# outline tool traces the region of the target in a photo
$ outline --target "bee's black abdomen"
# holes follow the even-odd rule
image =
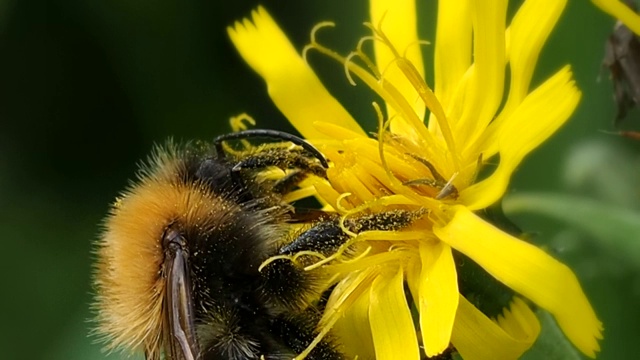
[[[263,357],[267,360],[290,360],[306,349],[316,337],[318,333],[316,329],[319,318],[317,311],[312,309],[296,314],[284,314],[273,317],[245,310],[237,311],[230,311],[226,308],[225,314],[200,326],[199,333],[205,338],[200,340],[204,351],[202,360],[259,360]],[[311,352],[305,359],[312,360],[342,360],[343,358],[336,345],[331,342],[331,338],[325,337]]]
[[[315,309],[311,308],[304,312],[296,315],[282,315],[274,320],[270,330],[273,334],[277,334],[288,347],[296,354],[303,352],[316,337],[318,335],[317,326],[320,319],[320,314]],[[308,360],[340,360],[344,358],[338,350],[337,345],[334,344],[331,337],[325,336],[313,349],[306,358]]]

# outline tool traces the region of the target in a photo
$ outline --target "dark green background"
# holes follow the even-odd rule
[[[0,215],[2,293],[0,345],[3,359],[105,359],[94,339],[88,338],[92,244],[100,232],[100,223],[111,201],[133,176],[138,161],[146,156],[152,145],[171,137],[178,139],[209,139],[228,130],[228,117],[247,111],[264,127],[292,130],[266,95],[264,83],[243,63],[227,39],[225,27],[248,14],[259,2],[176,1],[86,0],[33,1],[1,0],[0,5]],[[598,131],[610,129],[615,110],[606,71],[598,83],[604,43],[615,22],[584,0],[572,0],[544,51],[534,84],[569,62],[573,65],[578,84],[584,91],[582,102],[570,123],[525,162],[512,184],[512,192],[553,191],[583,195],[616,205],[638,208],[638,173],[640,148],[637,143]],[[560,223],[534,217],[519,217],[519,223],[574,267],[606,328],[601,359],[622,359],[637,354],[640,331],[640,282],[638,264],[621,263],[615,254]],[[361,24],[367,17],[367,1],[351,1],[347,7],[338,1],[289,1],[263,1],[300,50],[308,41],[310,28],[321,20],[334,20],[339,27],[321,34],[324,43],[346,54],[367,31]],[[346,82],[341,67],[316,55],[311,57],[326,83],[348,109],[373,131],[374,114],[370,107],[371,95],[362,85],[352,89]],[[566,159],[590,152],[610,154],[615,161],[582,159],[588,173],[567,171]],[[434,1],[421,2],[421,36],[432,41]],[[618,180],[636,191],[621,193],[608,179]],[[635,110],[625,124],[640,130],[640,119]],[[116,359],[124,357],[115,353],[107,358]],[[604,184],[591,181],[603,177]],[[424,47],[428,57],[433,48]]]

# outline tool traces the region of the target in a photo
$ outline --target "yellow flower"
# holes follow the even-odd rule
[[[636,34],[640,36],[640,15],[635,12],[628,6],[621,1],[617,0],[592,0],[593,3],[601,9],[601,10],[618,19]]]
[[[507,0],[442,1],[438,5],[434,60],[435,90],[426,83],[417,30],[417,15],[414,1],[372,0],[370,8],[372,36],[364,37],[355,52],[345,58],[316,42],[316,28],[306,52],[312,49],[342,62],[350,80],[359,80],[373,90],[386,103],[386,117],[376,102],[373,106],[380,124],[376,139],[371,138],[328,91],[263,7],[228,29],[230,37],[244,59],[267,83],[269,96],[299,132],[326,154],[333,164],[328,173],[329,182],[315,181],[314,192],[329,208],[342,214],[344,219],[367,213],[406,209],[425,214],[409,228],[399,231],[367,231],[355,234],[347,244],[355,253],[342,257],[342,251],[318,262],[334,270],[337,281],[321,324],[321,336],[333,328],[349,355],[358,355],[360,359],[419,359],[422,346],[427,357],[442,353],[452,344],[465,359],[516,359],[536,340],[541,326],[526,301],[530,301],[553,314],[562,330],[580,351],[594,358],[603,329],[572,271],[539,248],[506,233],[474,214],[499,200],[506,191],[511,175],[524,157],[555,132],[571,115],[581,97],[566,66],[532,90],[530,82],[540,50],[565,6],[566,0],[527,0],[506,27]],[[489,319],[460,291],[453,251],[464,254],[500,282],[518,293],[500,315]],[[481,178],[477,175],[488,160],[497,165],[492,173]],[[369,41],[374,42],[374,62],[360,48]],[[418,314],[411,315],[411,300]],[[511,77],[504,77],[508,65]]]

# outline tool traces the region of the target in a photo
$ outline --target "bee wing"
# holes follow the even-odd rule
[[[166,277],[167,281],[165,299],[165,314],[168,326],[168,335],[165,339],[165,355],[168,359],[175,360],[198,360],[200,351],[195,331],[193,300],[189,275],[190,273],[188,265],[188,255],[184,248],[179,243],[171,242],[168,249],[165,260]]]

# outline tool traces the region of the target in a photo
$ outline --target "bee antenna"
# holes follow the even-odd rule
[[[282,131],[265,129],[252,129],[221,135],[215,138],[213,142],[214,143],[214,147],[218,155],[222,154],[223,157],[225,153],[222,145],[224,141],[231,140],[235,140],[253,138],[264,138],[277,139],[290,142],[301,147],[312,154],[315,158],[319,160],[323,167],[328,168],[328,164],[326,159],[322,153],[316,148],[303,139],[299,137]]]

